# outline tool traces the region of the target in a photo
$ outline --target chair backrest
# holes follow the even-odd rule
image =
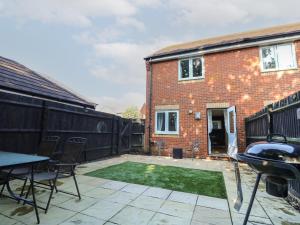
[[[78,137],[72,137],[68,139],[67,139],[66,143],[65,141],[63,152],[60,159],[60,162],[65,163],[75,163],[79,162],[80,158],[81,155],[84,149],[87,140],[86,138]]]
[[[43,156],[47,156],[51,158],[52,157],[54,152],[56,151],[57,147],[60,137],[56,136],[47,136],[43,138],[40,144],[38,151],[38,155]]]

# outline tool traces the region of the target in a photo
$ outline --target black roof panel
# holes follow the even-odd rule
[[[86,100],[49,79],[17,62],[0,56],[0,88],[13,91],[31,95],[50,99],[62,102],[67,103],[78,105],[91,108],[95,108],[95,104]]]

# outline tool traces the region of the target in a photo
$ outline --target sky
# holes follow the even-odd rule
[[[98,104],[97,110],[113,113],[120,113],[130,106],[136,106],[140,108],[145,101],[145,85],[146,72],[144,58],[159,49],[168,45],[237,32],[295,22],[300,22],[300,16],[299,12],[300,0],[171,0],[0,0],[0,55],[17,61],[29,67],[58,81],[88,99]]]

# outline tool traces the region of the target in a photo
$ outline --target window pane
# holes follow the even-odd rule
[[[283,69],[292,68],[295,66],[294,63],[293,56],[293,52],[292,45],[290,44],[286,44],[284,45],[278,45],[277,48],[278,67],[279,69]]]
[[[263,68],[267,70],[268,69],[275,69],[276,67],[275,55],[274,51],[274,47],[272,46],[268,47],[266,47],[262,48],[262,54]]]
[[[202,75],[202,65],[201,58],[195,58],[197,59],[193,59],[193,77],[201,77]]]
[[[189,60],[181,60],[180,63],[181,74],[181,78],[188,78],[189,76]]]
[[[169,112],[169,125],[168,130],[171,131],[177,131],[177,113],[175,112]]]
[[[163,112],[161,113],[157,113],[157,131],[165,131],[165,113]]]

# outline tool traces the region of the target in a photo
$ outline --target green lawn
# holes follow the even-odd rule
[[[192,169],[170,166],[164,166],[153,164],[148,164],[132,162],[127,162],[94,171],[84,174],[86,175],[96,177],[103,178],[131,183],[139,184],[169,189],[179,191],[192,193],[214,197],[222,198],[226,198],[226,191],[223,176],[221,172]]]

